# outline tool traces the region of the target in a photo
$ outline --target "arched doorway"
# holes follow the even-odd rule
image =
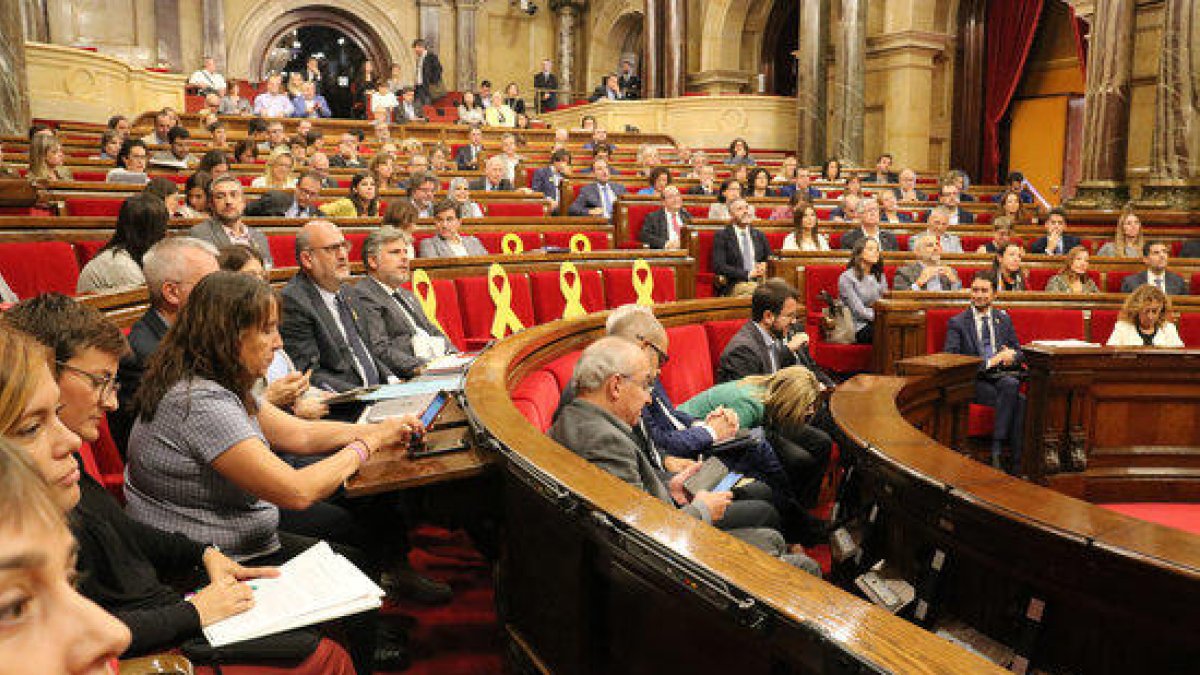
[[[774,2],[765,28],[761,58],[764,73],[766,77],[766,93],[774,95],[790,97],[796,95],[797,69],[797,61],[793,54],[798,48],[799,5],[795,2]]]
[[[643,32],[644,16],[641,11],[635,11],[624,5],[610,5],[609,10],[595,18],[593,26],[594,35],[588,46],[587,59],[587,80],[576,84],[578,90],[590,92],[601,84],[604,75],[619,72],[620,62],[623,58],[628,58],[634,62],[635,68],[641,74],[641,67],[644,60],[644,45]]]

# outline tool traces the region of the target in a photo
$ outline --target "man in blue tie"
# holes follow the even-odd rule
[[[593,174],[596,181],[582,187],[578,195],[568,210],[569,215],[578,216],[601,216],[607,219],[611,219],[617,199],[625,194],[626,188],[620,184],[610,182],[611,172],[607,160],[599,158],[593,161]]]
[[[1022,360],[1021,347],[1011,319],[1007,313],[993,307],[996,284],[995,274],[989,270],[976,275],[971,284],[971,307],[950,319],[943,351],[981,358],[976,380],[976,404],[995,407],[995,422],[992,436],[991,459],[993,467],[1000,468],[1003,446],[1007,444],[1011,450],[1011,473],[1019,472],[1025,405],[1025,397],[1020,393]]]

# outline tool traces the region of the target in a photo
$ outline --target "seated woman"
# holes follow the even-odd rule
[[[732,179],[727,179],[721,183],[715,201],[710,207],[707,215],[708,219],[728,220],[732,217],[728,208],[728,204],[737,199],[741,198],[742,192],[741,184],[737,181]]]
[[[274,569],[242,567],[214,547],[132,521],[119,504],[93,477],[81,472],[74,454],[81,441],[94,442],[99,436],[96,420],[117,406],[112,376],[126,344],[118,328],[97,312],[60,295],[37,297],[18,306],[0,329],[0,353],[10,367],[0,374],[0,432],[28,455],[48,483],[60,513],[66,513],[79,545],[76,567],[81,576],[80,592],[112,613],[122,624],[127,637],[121,648],[126,657],[177,648],[186,640],[200,638],[202,628],[251,608],[254,599],[246,580],[278,574]],[[257,670],[233,662],[231,673],[353,673],[352,665],[344,650],[331,640],[322,640],[312,654],[297,654],[296,668]],[[167,578],[200,590],[187,599],[167,584]],[[19,430],[35,419],[42,430],[32,437]],[[52,354],[57,358],[57,386],[47,358]],[[13,326],[31,330],[42,345]],[[99,371],[109,377],[101,383],[91,379]]]
[[[388,203],[382,218],[381,227],[392,227],[408,234],[408,256],[410,260],[416,257],[412,242],[415,240],[415,230],[419,216],[417,209],[410,200],[395,200]]]
[[[448,188],[448,197],[458,205],[460,218],[483,218],[484,214],[481,207],[478,203],[471,200],[469,181],[466,177],[458,176],[450,180]]]
[[[884,265],[879,244],[875,239],[863,238],[855,244],[845,271],[838,278],[838,289],[840,298],[850,310],[854,321],[856,334],[855,341],[859,344],[870,344],[873,338],[873,323],[875,316],[873,305],[887,290],[887,282],[884,276]]]
[[[1089,254],[1084,246],[1075,246],[1067,252],[1064,265],[1060,272],[1049,280],[1045,288],[1047,292],[1061,293],[1092,294],[1100,292],[1096,284],[1087,274],[1089,266]]]
[[[745,196],[748,198],[762,198],[773,197],[777,194],[770,184],[771,179],[769,171],[765,168],[761,167],[756,167],[749,172],[747,179],[747,192]]]
[[[845,182],[842,173],[840,159],[833,157],[828,159],[822,167],[821,180],[826,182],[841,183]]]
[[[142,194],[156,197],[164,203],[169,217],[176,217],[177,213],[183,202],[183,197],[176,182],[166,177],[158,176],[151,179],[143,189]]]
[[[975,253],[986,253],[997,254],[1012,240],[1013,230],[1013,221],[1008,216],[998,216],[993,221],[993,235],[992,240],[985,243],[976,249]]]
[[[439,174],[449,171],[455,171],[458,169],[451,160],[449,151],[446,145],[439,142],[430,150],[428,155],[429,165],[429,170],[437,174]]]
[[[1106,344],[1110,346],[1148,346],[1174,348],[1181,348],[1185,346],[1178,333],[1176,326],[1169,318],[1173,315],[1170,298],[1159,288],[1150,284],[1144,284],[1133,291],[1126,299],[1120,312],[1119,318]]]
[[[208,172],[198,171],[190,175],[185,185],[184,194],[184,201],[177,212],[179,217],[192,219],[205,218],[209,217],[207,196],[209,186],[212,181],[212,176]]]
[[[99,146],[99,154],[88,158],[108,162],[115,162],[117,156],[122,142],[123,138],[116,130],[106,130],[102,135]]]
[[[169,215],[163,201],[151,195],[139,194],[125,200],[120,209],[113,235],[105,245],[81,270],[77,284],[78,294],[136,287],[146,284],[141,266],[143,256],[153,245],[166,236]]]
[[[912,222],[912,216],[908,213],[899,211],[898,206],[898,198],[893,190],[885,189],[877,192],[880,211],[880,219],[881,223],[893,224],[903,224]]]
[[[368,164],[368,172],[374,178],[377,191],[396,187],[397,183],[397,178],[394,154],[382,152],[376,152]]]
[[[993,261],[993,267],[997,280],[997,291],[1021,291],[1028,290],[1026,276],[1021,267],[1024,252],[1022,247],[1015,242],[1009,241],[997,252]]]
[[[862,186],[862,180],[860,174],[849,174],[845,181],[845,186],[843,190],[842,196],[852,195],[861,199],[866,198]]]
[[[734,166],[739,165],[756,166],[756,161],[750,154],[750,149],[746,140],[742,138],[736,138],[731,143],[729,147],[729,154],[724,164]]]
[[[319,210],[327,216],[335,218],[366,217],[373,217],[378,215],[379,202],[377,194],[376,179],[369,173],[361,172],[355,174],[351,180],[348,197],[343,198],[320,205]]]
[[[66,155],[61,141],[55,136],[48,134],[38,134],[33,137],[30,143],[29,156],[29,168],[27,177],[31,180],[69,181],[74,179],[72,173],[65,165]]]
[[[782,250],[814,251],[830,251],[830,246],[827,236],[819,231],[819,219],[815,208],[810,202],[800,201],[796,203],[792,221],[793,221],[794,231],[786,236],[782,246]]]
[[[996,219],[1003,217],[1008,218],[1013,225],[1020,224],[1028,224],[1032,223],[1032,209],[1024,209],[1019,193],[1011,190],[1004,193],[997,201],[997,212]]]
[[[467,90],[462,92],[462,98],[457,107],[458,117],[457,123],[461,124],[472,125],[481,125],[485,123],[485,118],[484,109],[477,96],[473,91]]]
[[[652,169],[649,175],[649,186],[641,189],[636,193],[639,195],[649,195],[661,197],[665,188],[672,184],[672,178],[667,167],[658,166]]]
[[[263,187],[278,190],[285,190],[294,188],[297,180],[293,172],[295,162],[288,148],[281,145],[274,148],[271,152],[263,174],[252,181],[251,187]]]
[[[1105,243],[1097,252],[1097,256],[1102,257],[1143,258],[1144,236],[1140,219],[1131,208],[1127,207],[1121,213],[1114,234],[1113,241]]]
[[[523,98],[521,97],[518,84],[515,82],[509,82],[505,87],[503,103],[514,111],[515,115],[524,115],[526,112],[526,106]]]
[[[146,173],[149,155],[145,145],[140,139],[126,139],[122,144],[117,157],[117,166],[109,171],[106,175],[106,182],[128,183],[140,185],[144,185],[149,179]]]

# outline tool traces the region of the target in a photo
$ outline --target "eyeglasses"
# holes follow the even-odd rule
[[[637,338],[644,346],[648,347],[655,352],[660,367],[665,366],[669,360],[669,355],[663,350],[655,344],[644,337],[638,334]]]
[[[653,381],[649,380],[643,381],[638,381],[631,375],[621,373],[618,377],[630,381],[631,383],[649,393],[653,391]]]
[[[341,252],[348,252],[350,249],[350,242],[343,240],[342,241],[322,247],[310,247],[306,250],[313,251],[320,251],[333,254]]]
[[[59,368],[86,378],[89,382],[93,390],[97,392],[101,402],[111,396],[115,396],[120,390],[120,384],[116,379],[115,374],[109,373],[102,375],[98,375],[69,364],[65,362],[56,360],[56,364]]]

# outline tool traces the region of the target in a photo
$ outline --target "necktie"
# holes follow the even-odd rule
[[[990,314],[984,314],[981,319],[982,325],[981,335],[983,355],[985,361],[990,360],[995,353],[993,337],[991,325]]]
[[[379,373],[357,329],[351,308],[340,292],[336,296],[336,303],[340,321],[343,327],[346,339],[353,355],[361,377],[365,385],[375,385],[380,383]]]
[[[772,374],[778,371],[779,367],[778,363],[779,343],[777,340],[771,340],[768,344],[768,352],[770,373]]]
[[[753,271],[755,264],[755,259],[754,248],[751,242],[748,228],[740,229],[738,235],[741,245],[744,269],[748,272]]]
[[[607,183],[598,183],[598,190],[600,194],[601,204],[605,217],[611,217],[611,201],[609,195],[609,189]]]
[[[679,214],[677,212],[671,214],[671,222],[672,236],[671,238],[677,241],[681,240],[681,226]]]
[[[503,113],[503,112],[498,109],[497,114],[498,120],[501,125],[505,124],[506,119]]]
[[[639,447],[653,466],[660,471],[664,469],[661,457],[658,454],[647,432],[641,419],[639,418],[638,422],[633,428],[634,435],[637,440]]]
[[[425,335],[430,334],[422,326],[415,309],[409,305],[404,295],[397,290],[393,296],[399,304],[406,318],[413,327],[416,334]]]

